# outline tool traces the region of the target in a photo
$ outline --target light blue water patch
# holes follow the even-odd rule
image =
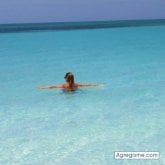
[[[31,164],[35,165],[40,164],[74,165],[83,164],[87,165],[96,164],[100,165],[119,164],[151,164],[156,165],[165,164],[165,141],[164,135],[165,115],[164,111],[165,89],[165,51],[164,47],[165,39],[165,26],[156,26],[154,27],[119,28],[109,29],[81,30],[74,31],[50,31],[44,32],[0,34],[0,88],[1,86],[0,101],[0,164],[6,165],[7,164]],[[67,71],[72,71],[75,75],[76,82],[87,83],[104,83],[105,87],[82,88],[73,93],[66,93],[59,89],[53,90],[38,90],[36,86],[64,83],[63,77]],[[160,160],[114,160],[114,151],[156,151],[160,152]]]

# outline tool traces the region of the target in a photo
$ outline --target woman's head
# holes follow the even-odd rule
[[[65,75],[64,79],[67,79],[68,75],[73,73],[69,72],[67,72]]]
[[[74,76],[71,72],[67,72],[69,73],[66,73],[65,77],[64,77],[66,80],[71,86],[74,85]]]

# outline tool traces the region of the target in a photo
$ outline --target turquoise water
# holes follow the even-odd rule
[[[165,101],[165,49],[164,45],[165,41],[165,26],[150,26],[146,27],[133,27],[87,30],[54,31],[19,33],[0,33],[0,88],[1,86],[0,98],[0,164],[7,165],[55,165],[93,165],[119,165],[123,164],[150,165],[161,165],[165,164],[165,131],[164,127],[165,123]],[[104,87],[83,88],[73,93],[66,93],[58,89],[52,90],[38,90],[36,86],[64,83],[63,77],[67,71],[72,71],[77,82],[86,83],[104,83]],[[160,160],[114,160],[114,151],[156,151],[160,152]]]

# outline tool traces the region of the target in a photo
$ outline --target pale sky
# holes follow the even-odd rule
[[[140,19],[165,19],[165,0],[0,0],[0,24],[5,23],[22,23],[45,22],[53,22],[86,21],[112,20],[117,20]]]

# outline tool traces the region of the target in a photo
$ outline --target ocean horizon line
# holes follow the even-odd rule
[[[122,20],[96,21],[88,21],[62,22],[51,22],[33,23],[18,23],[0,24],[0,33],[4,33],[21,32],[40,31],[53,30],[55,31],[60,30],[72,30],[91,29],[116,28],[129,27],[148,26],[156,26],[165,25],[165,19],[142,19],[138,20]]]

